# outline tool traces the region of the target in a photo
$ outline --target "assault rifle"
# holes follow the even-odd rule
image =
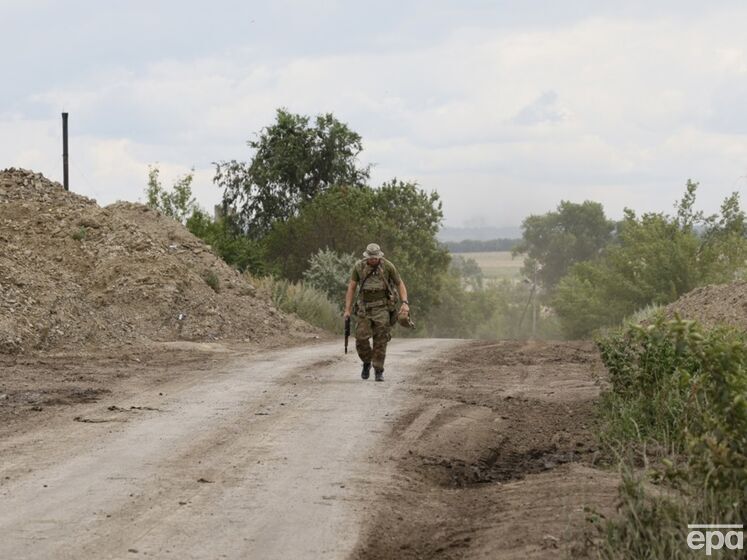
[[[351,329],[351,320],[349,316],[345,318],[344,325],[344,346],[345,354],[349,353],[348,352],[348,340],[350,335]]]

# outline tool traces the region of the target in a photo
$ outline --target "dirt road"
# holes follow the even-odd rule
[[[383,464],[374,460],[383,434],[388,433],[407,397],[401,385],[425,357],[454,346],[450,341],[416,340],[393,343],[389,359],[391,366],[386,383],[361,382],[354,354],[342,355],[339,342],[263,353],[246,360],[234,360],[209,374],[189,375],[119,401],[114,394],[95,403],[63,408],[36,429],[0,441],[0,558],[62,558],[89,559],[150,557],[163,558],[344,558],[353,550],[370,511],[371,490],[391,476]]]
[[[177,559],[332,558],[380,559],[399,558],[554,558],[565,551],[576,557],[583,553],[583,528],[587,507],[610,512],[616,496],[617,476],[595,467],[596,446],[590,427],[599,386],[592,376],[599,360],[592,343],[476,342],[420,339],[392,341],[386,383],[361,382],[355,354],[342,355],[340,343],[317,343],[285,350],[230,350],[193,356],[174,369],[168,356],[125,362],[115,359],[97,375],[90,363],[82,373],[72,366],[42,371],[32,363],[22,366],[39,375],[20,391],[9,390],[23,383],[25,371],[20,365],[2,383],[16,407],[2,417],[11,419],[0,432],[0,558],[76,559],[139,558]],[[97,402],[68,404],[70,395],[93,395]],[[79,384],[109,378],[109,388]],[[45,401],[23,401],[28,395],[46,394]],[[142,371],[129,377],[123,369],[137,367]],[[52,386],[42,378],[66,377]],[[45,394],[31,389],[51,386]]]

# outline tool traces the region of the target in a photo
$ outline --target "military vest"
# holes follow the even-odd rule
[[[382,260],[376,267],[371,267],[365,259],[358,263],[358,271],[360,278],[360,292],[359,297],[362,301],[367,302],[379,301],[387,299],[389,292],[388,282],[392,282]]]

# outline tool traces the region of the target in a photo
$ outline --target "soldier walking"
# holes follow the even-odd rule
[[[394,265],[384,258],[384,254],[379,245],[370,243],[363,254],[364,259],[360,260],[353,268],[346,294],[344,316],[347,320],[353,313],[357,320],[355,331],[356,349],[362,363],[361,379],[369,379],[371,366],[374,367],[376,381],[383,381],[384,366],[387,344],[391,338],[391,329],[396,308],[397,295],[401,302],[400,319],[409,322],[409,305],[406,287]],[[355,289],[359,287],[357,298]],[[369,343],[372,337],[374,346]]]

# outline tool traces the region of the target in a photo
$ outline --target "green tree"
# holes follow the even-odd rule
[[[230,216],[214,220],[204,211],[196,209],[188,219],[186,225],[190,232],[210,245],[215,253],[221,257],[224,261],[242,271],[248,271],[254,274],[262,274],[266,272],[262,247],[258,242],[243,235]]]
[[[388,257],[392,258],[406,282],[414,304],[414,312],[424,313],[438,303],[442,278],[449,265],[449,253],[435,240],[443,215],[438,193],[425,193],[415,184],[394,179],[377,189],[367,188],[334,187],[321,194],[302,207],[298,215],[284,222],[276,223],[265,240],[268,260],[285,277],[294,281],[302,278],[311,256],[321,248],[327,248],[335,252],[359,255],[368,243],[375,242],[380,244]]]
[[[370,188],[353,188],[339,186],[332,188],[305,205],[298,215],[284,222],[276,222],[271,230],[263,240],[267,253],[268,263],[278,270],[280,275],[293,281],[301,280],[312,255],[323,247],[340,254],[349,253],[360,255],[361,251],[375,236],[381,228],[381,216],[372,210],[375,206],[375,191]]]
[[[472,292],[483,289],[484,278],[482,270],[475,259],[471,258],[466,258],[459,255],[454,255],[451,257],[450,270],[461,278],[463,286]]]
[[[523,233],[522,240],[512,251],[514,255],[526,253],[527,257],[523,270],[526,276],[532,278],[536,268],[538,281],[545,289],[552,290],[574,263],[591,260],[597,257],[612,238],[614,223],[606,219],[602,205],[596,202],[586,201],[580,204],[562,200],[556,210],[542,215],[531,215],[522,222]]]
[[[164,188],[159,177],[160,172],[158,166],[149,166],[148,181],[146,189],[147,205],[152,208],[184,224],[187,219],[198,207],[195,200],[192,196],[192,185],[194,174],[194,169],[187,174],[177,178],[170,191]]]
[[[224,201],[238,209],[243,228],[250,237],[257,239],[265,235],[276,221],[285,221],[295,216],[303,205],[335,185],[362,187],[369,178],[369,166],[361,167],[357,161],[362,148],[361,136],[330,114],[318,115],[311,125],[309,117],[291,113],[284,109],[277,109],[275,123],[261,130],[256,140],[249,140],[248,145],[254,152],[249,163],[233,160],[216,163],[215,183],[222,188]]]
[[[638,218],[633,210],[626,209],[624,218],[620,225],[617,239],[607,247],[602,256],[594,261],[577,263],[559,283],[552,298],[553,305],[562,320],[565,332],[570,336],[584,336],[596,328],[617,323],[637,310],[651,304],[668,304],[696,287],[710,283],[727,282],[733,280],[737,271],[744,268],[747,255],[747,244],[744,213],[739,206],[739,196],[735,193],[727,198],[721,208],[721,214],[707,217],[694,210],[697,183],[688,181],[685,194],[677,206],[675,217],[660,213],[647,213]]]

